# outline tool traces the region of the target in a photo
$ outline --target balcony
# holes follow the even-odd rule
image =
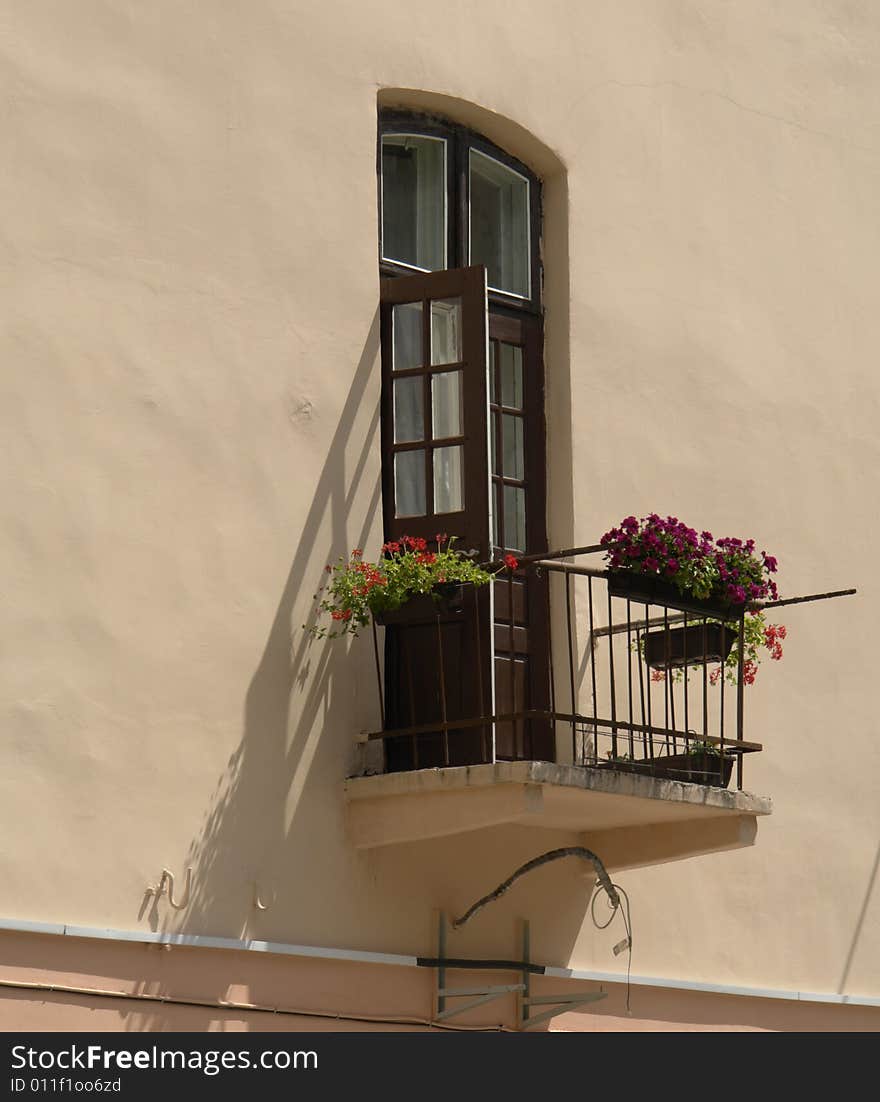
[[[628,591],[619,577],[572,560],[596,547],[534,557],[481,592],[469,588],[451,608],[428,603],[384,628],[373,626],[378,689],[383,706],[383,730],[369,733],[363,742],[383,747],[382,774],[352,777],[345,783],[350,824],[356,846],[365,848],[451,835],[492,826],[514,824],[589,835],[592,847],[602,846],[612,865],[648,863],[753,844],[759,817],[771,813],[770,800],[746,792],[744,774],[748,757],[763,750],[760,742],[745,739],[746,682],[744,634],[747,609],[720,612],[676,594]]]

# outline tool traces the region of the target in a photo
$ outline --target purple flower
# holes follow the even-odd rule
[[[666,569],[669,574],[674,574],[678,572],[679,568],[679,564],[678,560],[674,558],[670,558],[666,564]]]

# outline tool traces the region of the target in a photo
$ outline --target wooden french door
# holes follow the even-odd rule
[[[418,535],[430,542],[440,533],[457,537],[457,546],[484,563],[507,551],[520,554],[546,551],[543,394],[540,319],[488,314],[485,269],[481,266],[383,280],[381,284],[383,507],[385,540]],[[547,580],[522,573],[468,593],[462,608],[420,610],[385,628],[385,729],[394,730],[548,706]],[[476,763],[501,758],[554,758],[550,725],[541,721],[519,720],[386,739],[386,767],[390,771]]]
[[[430,548],[437,533],[456,538],[455,546],[485,563],[491,555],[488,440],[487,300],[485,268],[481,266],[383,280],[381,286],[383,496],[385,539],[397,540],[404,535],[424,537]],[[490,595],[486,587],[468,592],[463,607],[439,611],[428,604],[385,628],[386,729],[399,729],[492,714]],[[474,763],[492,759],[492,724],[385,740],[388,771]]]
[[[546,461],[541,320],[533,315],[489,315],[490,428],[493,505],[493,552],[495,557],[539,554],[547,550],[546,517]],[[494,583],[493,648],[496,714],[549,709],[549,600],[547,576],[537,576],[533,569],[504,574]],[[496,758],[550,760],[556,758],[552,725],[544,719],[520,719],[496,723]]]

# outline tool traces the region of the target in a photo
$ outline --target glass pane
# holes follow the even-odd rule
[[[432,404],[433,438],[437,439],[463,435],[462,416],[462,371],[453,371],[432,376]]]
[[[491,462],[492,473],[499,476],[501,473],[498,457],[498,449],[497,445],[498,439],[498,415],[494,410],[491,414],[491,454],[490,458]]]
[[[511,551],[525,551],[525,492],[522,488],[504,485],[504,546]]]
[[[529,184],[524,177],[473,148],[470,152],[470,264],[486,264],[489,287],[530,298]]]
[[[395,492],[395,513],[396,517],[425,516],[426,508],[425,461],[425,453],[422,449],[396,453],[394,460]]]
[[[424,362],[422,347],[423,343],[422,320],[422,302],[399,304],[393,307],[393,352],[392,361],[394,370],[404,370],[422,366]]]
[[[461,298],[431,301],[431,365],[439,365],[461,362],[462,357],[461,346]]]
[[[494,482],[493,487],[492,541],[494,547],[502,547],[500,535],[500,515],[501,493],[502,488],[500,484]]]
[[[410,377],[394,380],[394,443],[418,441],[424,439],[423,382],[422,377]]]
[[[496,388],[496,341],[489,341],[489,380],[490,402],[497,403]]]
[[[438,138],[395,134],[382,137],[382,250],[384,258],[428,270],[437,270],[446,268],[446,142]]]
[[[434,510],[436,514],[461,512],[464,507],[463,468],[463,446],[453,446],[434,449]]]
[[[499,343],[499,350],[501,385],[501,404],[512,408],[521,409],[523,404],[522,393],[522,351],[520,347],[504,343]]]
[[[503,414],[503,474],[508,477],[524,480],[523,425],[522,418],[513,415]]]

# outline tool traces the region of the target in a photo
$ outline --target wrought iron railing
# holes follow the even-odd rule
[[[368,740],[412,740],[411,767],[535,759],[536,731],[551,732],[556,759],[582,766],[725,787],[734,774],[736,787],[743,788],[743,756],[763,750],[761,743],[745,740],[746,668],[745,618],[751,611],[856,592],[851,590],[746,606],[735,613],[714,611],[675,597],[624,593],[618,577],[604,570],[562,561],[600,550],[589,546],[520,559],[519,576],[545,577],[550,612],[542,639],[533,638],[529,646],[546,648],[547,681],[544,706],[535,707],[519,698],[513,674],[507,691],[479,685],[480,708],[471,715],[450,714],[447,663],[438,611],[434,654],[422,649],[418,660],[433,670],[437,704],[437,720],[388,727],[383,710],[383,730],[369,733]],[[511,612],[505,623],[494,622],[493,639],[509,637],[509,654],[515,654],[514,633],[522,626],[514,614],[513,576],[492,583],[508,587],[506,606]],[[488,644],[484,627],[481,632],[477,593],[470,591],[477,649]],[[380,702],[384,689],[376,624],[372,625]],[[507,740],[507,752],[499,752],[498,731],[503,727],[515,737]],[[466,738],[471,749],[466,760],[456,753],[456,746]],[[433,737],[433,759],[425,761],[424,738]]]

